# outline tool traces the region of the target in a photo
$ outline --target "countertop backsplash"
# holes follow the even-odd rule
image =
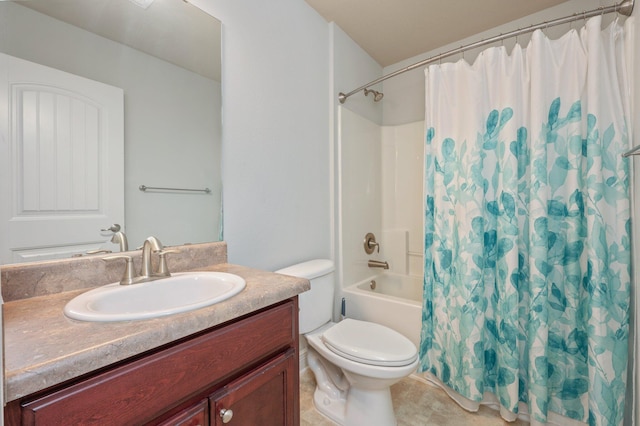
[[[123,260],[116,260],[106,261],[102,260],[103,254],[73,258],[29,263],[4,265],[0,266],[1,287],[2,297],[5,303],[18,300],[75,290],[86,289],[121,281],[125,266]],[[179,272],[196,269],[216,264],[227,262],[227,246],[225,242],[192,244],[170,247],[180,252],[167,255],[167,264],[171,272]],[[133,257],[135,270],[139,272],[141,259],[141,249],[125,253]],[[152,256],[152,261],[156,261],[157,256]],[[121,253],[112,253],[116,255]]]

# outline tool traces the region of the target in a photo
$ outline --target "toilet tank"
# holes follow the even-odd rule
[[[277,271],[276,273],[307,279],[311,282],[311,287],[309,291],[299,294],[299,334],[305,334],[332,320],[333,303],[334,293],[334,266],[333,261],[325,259],[317,259],[297,264]]]

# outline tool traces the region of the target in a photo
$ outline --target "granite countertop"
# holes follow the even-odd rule
[[[85,290],[77,290],[13,301],[4,304],[4,328],[5,400],[11,401],[109,365],[260,309],[294,296],[311,288],[306,280],[230,264],[223,263],[196,269],[200,270],[228,272],[239,275],[246,280],[246,288],[239,294],[223,302],[196,310],[155,319],[106,323],[76,321],[68,318],[63,314],[63,308],[68,301]]]

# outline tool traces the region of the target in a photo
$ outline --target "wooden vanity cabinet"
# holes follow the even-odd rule
[[[297,296],[239,319],[228,322],[181,341],[150,352],[96,374],[7,404],[5,411],[5,420],[8,425],[67,425],[79,424],[122,425],[146,424],[161,425],[299,425],[298,316]]]
[[[200,426],[209,425],[209,403],[208,399],[203,399],[195,405],[181,411],[167,419],[159,423],[159,426]]]

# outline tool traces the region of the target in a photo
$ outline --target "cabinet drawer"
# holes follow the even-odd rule
[[[293,344],[296,338],[297,330],[295,302],[288,301],[263,312],[235,322],[226,324],[207,333],[181,343],[34,400],[22,404],[22,424],[108,424],[112,425],[145,423],[197,393],[212,387],[251,365]]]

